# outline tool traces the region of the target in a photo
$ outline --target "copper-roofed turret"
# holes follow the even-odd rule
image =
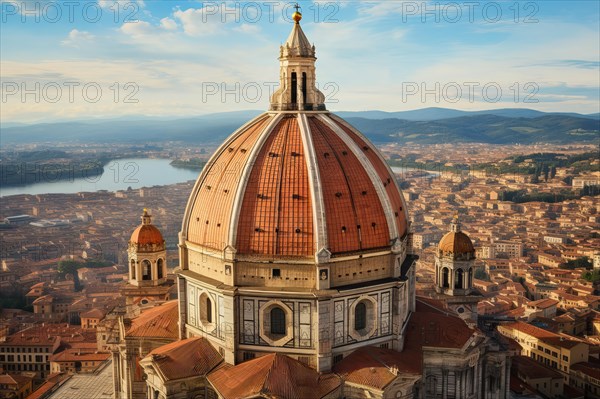
[[[129,243],[131,245],[136,246],[139,251],[147,251],[151,252],[164,250],[164,245],[165,241],[160,231],[156,226],[152,224],[151,216],[145,208],[141,217],[142,224],[135,229],[131,236]]]
[[[167,273],[166,256],[166,243],[160,231],[156,226],[152,224],[152,218],[147,209],[145,208],[141,217],[142,224],[135,229],[131,236],[128,247],[129,270],[130,284],[137,286],[159,286],[166,282]],[[166,299],[165,292],[160,291],[160,296]]]
[[[475,254],[475,250],[472,241],[466,234],[461,231],[461,225],[457,214],[454,218],[450,226],[450,232],[444,235],[439,244],[438,249],[441,256],[466,257],[474,258]]]

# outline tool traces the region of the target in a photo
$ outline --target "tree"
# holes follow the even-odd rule
[[[579,268],[591,269],[593,265],[593,264],[588,258],[584,256],[573,260],[570,260],[560,265],[561,270],[562,269],[566,269],[571,270]]]
[[[594,283],[600,281],[600,270],[597,269],[592,271],[586,272],[583,276],[583,278],[588,281]]]
[[[490,281],[489,276],[485,271],[484,269],[477,269],[474,274],[474,277],[479,280]]]
[[[72,260],[62,260],[58,262],[58,267],[57,271],[62,275],[71,274],[77,274],[77,270],[82,267],[83,267],[83,263]]]

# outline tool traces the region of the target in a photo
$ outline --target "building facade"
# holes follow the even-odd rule
[[[179,285],[182,337],[205,336],[222,352],[226,361],[233,364],[275,351],[291,356],[321,371],[330,371],[335,359],[361,346],[386,343],[397,351],[402,349],[402,329],[414,305],[412,257],[407,256],[408,215],[407,208],[393,174],[376,148],[361,134],[343,120],[325,110],[323,95],[316,89],[315,50],[304,34],[299,23],[295,23],[288,39],[280,51],[280,88],[272,97],[271,110],[250,121],[226,140],[203,170],[192,192],[185,212],[179,245],[181,266]]]
[[[271,98],[270,110],[245,124],[223,143],[202,171],[189,197],[179,237],[178,303],[169,312],[176,310],[179,323],[170,322],[168,336],[151,336],[150,326],[162,325],[166,316],[156,309],[174,305],[170,302],[145,311],[128,326],[120,321],[121,343],[113,358],[117,398],[177,399],[182,398],[289,398],[293,397],[336,398],[508,398],[508,356],[479,331],[469,326],[443,301],[415,297],[415,256],[408,254],[409,221],[407,206],[394,175],[379,150],[347,122],[326,110],[323,94],[316,88],[315,51],[300,26],[301,13],[296,11],[291,35],[280,49],[280,87]],[[449,269],[440,293],[463,298],[471,294],[473,243],[467,252],[456,251],[451,260],[441,254],[440,272]],[[138,261],[144,257],[130,255],[132,279],[139,277]],[[170,335],[172,326],[177,326],[178,340]],[[174,341],[159,347],[161,339]],[[453,234],[462,234],[458,224]]]

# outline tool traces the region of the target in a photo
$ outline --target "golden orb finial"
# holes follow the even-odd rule
[[[298,3],[296,3],[294,7],[297,10],[293,13],[292,18],[296,23],[299,23],[302,18],[302,13],[298,10],[300,10],[300,7]]]

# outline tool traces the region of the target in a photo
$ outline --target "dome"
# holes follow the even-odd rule
[[[142,217],[142,224],[135,229],[130,238],[129,243],[130,246],[135,245],[139,250],[148,249],[154,251],[164,249],[164,245],[165,241],[159,229],[151,223],[151,214],[150,216],[145,208]]]
[[[475,249],[471,240],[466,234],[460,231],[456,232],[451,231],[444,235],[439,244],[438,250],[444,253],[450,253],[455,255],[470,254],[475,253]]]
[[[303,32],[298,18],[285,44],[280,49],[280,88],[272,94],[270,110],[247,123],[231,135],[214,154],[203,170],[192,191],[184,215],[180,245],[218,254],[263,259],[328,257],[372,251],[400,252],[408,232],[407,209],[393,173],[376,147],[357,130],[341,118],[325,110],[324,95],[316,87],[315,50]]]
[[[439,243],[438,250],[441,255],[451,255],[455,258],[464,258],[466,254],[466,258],[474,258],[475,250],[472,241],[466,234],[461,231],[461,225],[457,214],[451,223],[449,232],[443,236]]]
[[[331,255],[388,248],[407,234],[407,215],[402,196],[392,172],[377,149],[361,134],[342,119],[329,113],[317,113],[313,114],[272,112],[261,115],[248,123],[227,139],[210,160],[195,185],[187,207],[183,230],[188,242],[221,251],[229,246],[239,255],[249,255],[295,257],[310,257],[322,249],[329,251]]]

